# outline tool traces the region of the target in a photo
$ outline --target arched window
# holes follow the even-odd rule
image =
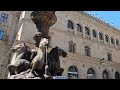
[[[115,44],[114,39],[115,38],[111,37],[111,43],[114,44]]]
[[[110,61],[112,61],[112,54],[111,53],[107,53],[108,59]]]
[[[99,36],[100,40],[103,40],[103,34],[101,33],[99,33]]]
[[[93,37],[97,38],[97,34],[95,30],[92,30],[93,34]]]
[[[68,70],[68,75],[69,79],[78,79],[78,72],[76,67],[74,66],[70,66]]]
[[[116,45],[119,46],[119,41],[120,40],[116,39]]]
[[[115,72],[115,79],[120,79],[120,74],[117,70],[117,72]]]
[[[90,35],[90,29],[87,27],[85,27],[85,33],[86,35]]]
[[[109,38],[106,34],[105,36],[105,41],[108,42],[109,42]]]
[[[103,72],[103,79],[109,79],[109,75],[107,71],[105,69]]]
[[[95,79],[96,77],[95,72],[93,68],[89,68],[87,72],[87,79]]]
[[[68,27],[70,29],[74,29],[74,23],[72,21],[68,20],[67,28]]]
[[[77,31],[82,33],[83,32],[82,28],[83,29],[81,25],[79,24],[77,24]]]
[[[89,47],[87,46],[85,46],[85,55],[87,56],[91,56],[91,52]]]

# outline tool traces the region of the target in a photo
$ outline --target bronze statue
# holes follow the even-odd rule
[[[49,71],[52,76],[61,76],[64,70],[64,69],[60,67],[60,61],[59,57],[61,56],[66,57],[67,55],[67,53],[63,50],[60,48],[56,46],[56,47],[52,49],[48,55],[48,61]]]
[[[13,53],[13,56],[11,62],[8,66],[8,69],[10,73],[10,75],[13,75],[18,74],[18,73],[28,69],[29,67],[30,61],[29,63],[30,58],[28,54],[28,57],[27,55],[29,52],[29,48],[26,44],[25,46],[25,42],[24,44],[20,44],[16,45],[11,48]],[[22,64],[23,64],[24,64],[23,66]],[[22,66],[21,68],[21,64]]]

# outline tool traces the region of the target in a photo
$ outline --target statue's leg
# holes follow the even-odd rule
[[[28,73],[27,77],[30,78],[34,78],[35,77],[34,73],[34,69],[35,71],[37,64],[40,62],[38,61],[34,61],[34,63],[32,63],[32,68],[30,72]]]
[[[13,65],[8,65],[7,67],[10,73],[10,75],[15,75],[17,70],[17,66]]]
[[[46,79],[53,79],[53,76],[49,73],[51,72],[47,71],[47,75],[50,76]]]
[[[20,59],[16,64],[17,68],[17,72],[19,73],[25,71],[30,68],[30,62],[24,59]]]
[[[35,69],[36,69],[39,62],[39,61],[36,60],[32,62],[32,67],[31,72],[33,73]]]
[[[62,68],[60,68],[56,70],[56,75],[58,76],[62,76],[62,74],[64,71],[64,69]]]
[[[18,74],[18,66],[19,66],[21,61],[20,60],[22,59],[19,59],[23,57],[25,53],[24,52],[20,54],[16,57],[16,62],[13,64],[9,64],[7,67],[10,73],[10,75],[13,75]]]

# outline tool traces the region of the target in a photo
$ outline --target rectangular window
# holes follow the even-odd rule
[[[86,56],[90,56],[90,54],[89,50],[85,50],[85,54]]]
[[[69,44],[69,52],[75,53],[75,45]]]
[[[112,61],[112,54],[109,54],[108,52],[108,60],[111,61]]]
[[[91,52],[89,47],[85,47],[85,55],[87,56],[91,56]]]
[[[4,13],[1,14],[1,20],[0,18],[1,21],[6,23],[8,19],[8,14]]]
[[[0,40],[2,40],[4,35],[4,32],[2,28],[0,28]]]

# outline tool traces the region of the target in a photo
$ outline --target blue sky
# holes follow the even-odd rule
[[[120,11],[84,11],[90,14],[95,16],[95,17],[99,18],[104,21],[117,28],[120,29]]]

